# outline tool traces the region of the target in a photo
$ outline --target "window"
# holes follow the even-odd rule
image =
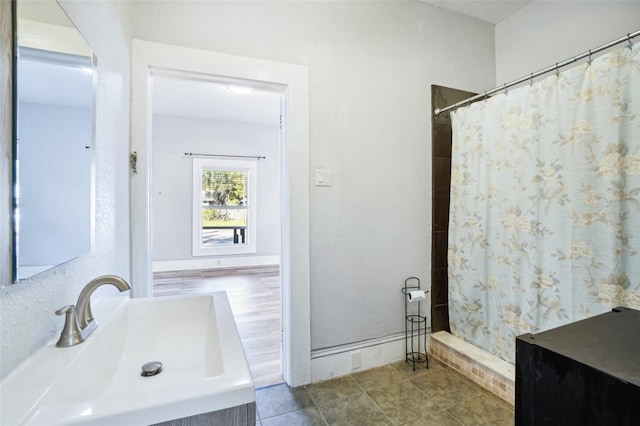
[[[255,161],[237,160],[207,159],[194,158],[193,166],[193,256],[256,253],[256,181],[257,167]]]

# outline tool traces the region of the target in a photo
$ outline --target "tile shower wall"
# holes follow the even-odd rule
[[[443,330],[449,332],[447,258],[451,163],[452,141],[451,119],[448,111],[435,117],[433,110],[445,107],[475,95],[475,93],[433,85],[432,91],[432,246],[431,277],[431,333]],[[510,404],[514,403],[514,384],[512,380],[487,368],[465,355],[433,338],[430,341],[430,355],[461,373]]]
[[[431,85],[432,121],[432,248],[431,271],[431,332],[443,330],[449,331],[447,260],[450,181],[452,139],[451,122],[449,111],[436,116],[432,113],[437,108],[443,108],[450,105],[475,95],[473,93],[441,86]]]

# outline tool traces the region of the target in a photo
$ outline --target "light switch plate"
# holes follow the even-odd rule
[[[332,173],[331,169],[321,168],[317,168],[316,171],[316,186],[321,186],[330,187],[332,184]]]

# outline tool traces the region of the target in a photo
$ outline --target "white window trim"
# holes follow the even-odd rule
[[[257,165],[255,160],[238,160],[207,158],[193,158],[193,175],[192,216],[192,256],[201,256],[230,255],[239,254],[249,254],[257,252]],[[201,234],[202,228],[202,198],[202,172],[204,168],[244,172],[248,173],[247,180],[248,220],[247,225],[246,244],[232,244],[221,246],[203,246]]]

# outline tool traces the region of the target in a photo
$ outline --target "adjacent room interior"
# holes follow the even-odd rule
[[[168,76],[160,74],[153,77],[152,159],[153,287],[153,296],[206,294],[226,290],[257,388],[282,383],[282,288],[280,274],[281,220],[281,134],[280,130],[282,97],[277,93],[256,90],[242,85],[242,81],[231,81],[224,84],[208,80],[207,76],[186,74]]]

